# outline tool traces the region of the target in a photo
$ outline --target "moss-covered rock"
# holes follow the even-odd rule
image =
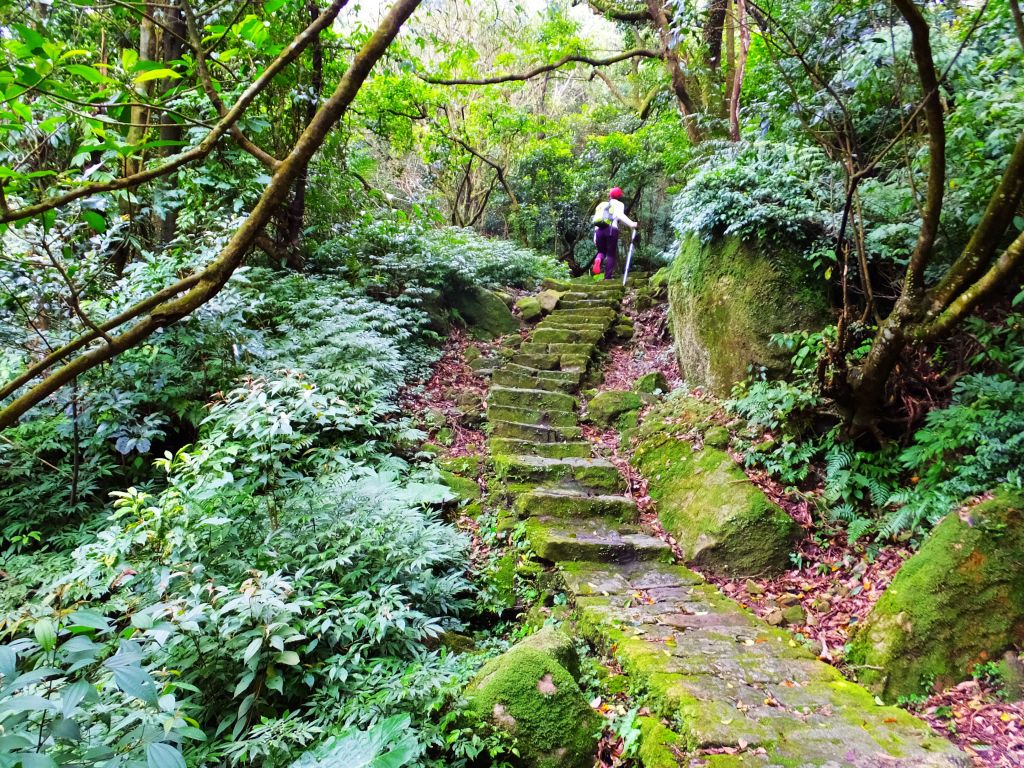
[[[727,395],[734,383],[744,379],[751,365],[764,366],[770,371],[784,370],[788,362],[788,353],[768,343],[772,334],[797,330],[820,328],[829,321],[826,286],[822,280],[811,275],[800,253],[780,246],[746,242],[737,237],[726,237],[705,243],[695,236],[685,238],[669,275],[669,296],[676,351],[682,373],[688,384],[708,388],[717,394]]]
[[[448,486],[456,495],[462,499],[469,501],[473,501],[480,498],[481,492],[479,485],[475,479],[464,477],[445,470],[439,470],[441,482]]]
[[[564,293],[553,289],[546,289],[537,294],[536,298],[543,312],[548,313],[554,310]]]
[[[597,394],[588,402],[587,409],[588,419],[594,423],[606,426],[616,426],[623,416],[639,410],[644,404],[640,396],[634,392],[615,390],[608,390]]]
[[[530,297],[524,297],[518,300],[515,305],[523,319],[529,322],[539,319],[543,315],[543,311],[541,307],[540,303],[536,297],[528,296]]]
[[[683,738],[669,729],[656,718],[644,716],[638,719],[640,733],[638,751],[638,756],[644,768],[678,768],[686,753],[686,744]]]
[[[475,338],[490,339],[516,331],[519,327],[519,323],[501,297],[490,291],[476,286],[456,293],[450,299],[453,307],[465,321],[470,332]]]
[[[546,626],[519,642],[519,646],[537,649],[551,656],[578,681],[580,674],[580,660],[575,644],[570,636],[564,630],[551,626]]]
[[[634,455],[634,463],[648,481],[649,493],[656,503],[659,518],[667,531],[674,536],[688,562],[723,575],[742,576],[779,572],[785,567],[798,530],[795,521],[755,487],[726,452],[709,446],[697,451],[687,440],[656,432],[640,441]]]
[[[572,675],[549,650],[521,643],[485,665],[465,692],[472,713],[515,738],[520,756],[515,763],[525,768],[591,768],[601,720],[590,708]]]
[[[667,379],[664,374],[659,371],[655,371],[643,375],[636,380],[633,385],[633,391],[640,393],[654,393],[659,392],[663,393],[669,391],[669,384]]]
[[[997,659],[1009,647],[1024,643],[1024,493],[1001,492],[963,516],[951,512],[935,529],[919,550],[904,564],[852,640],[848,658],[861,668],[859,680],[887,699],[924,692],[925,683],[941,688],[968,677],[975,663]]]

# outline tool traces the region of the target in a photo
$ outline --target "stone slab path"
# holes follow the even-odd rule
[[[618,660],[638,701],[672,725],[673,732],[653,730],[664,743],[642,745],[652,768],[663,766],[873,768],[969,766],[968,757],[903,709],[879,705],[865,689],[844,679],[837,670],[815,658],[786,632],[771,627],[720,593],[695,572],[674,563],[669,545],[639,527],[636,503],[626,495],[627,483],[612,463],[594,456],[580,429],[576,396],[602,341],[618,321],[623,289],[617,282],[547,282],[544,287],[563,293],[554,310],[540,322],[510,361],[494,371],[488,399],[489,447],[494,471],[525,525],[530,545],[537,556],[557,566],[574,603],[576,624],[588,640]]]

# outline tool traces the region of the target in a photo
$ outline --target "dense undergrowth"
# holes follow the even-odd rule
[[[4,515],[1,667],[5,754],[38,753],[38,765],[72,762],[95,766],[148,759],[150,765],[287,764],[304,748],[322,744],[306,761],[347,753],[377,731],[325,741],[331,735],[384,722],[379,749],[399,750],[412,765],[459,765],[480,751],[501,746],[482,730],[464,731],[457,704],[461,685],[477,664],[447,651],[443,634],[461,629],[474,608],[467,537],[441,518],[439,509],[452,495],[416,450],[424,436],[398,408],[398,391],[423,376],[437,355],[438,319],[448,322],[443,293],[466,285],[530,285],[561,268],[529,251],[460,231],[431,232],[382,222],[320,248],[315,274],[283,276],[268,269],[249,269],[215,304],[137,352],[151,363],[136,375],[132,356],[80,384],[74,410],[62,401],[13,430],[0,460]],[[436,249],[459,255],[437,268]],[[40,462],[53,469],[43,482],[25,482],[40,474]]]
[[[917,539],[945,515],[976,496],[1005,485],[1021,488],[1020,466],[1024,458],[1024,421],[1020,315],[1012,310],[996,328],[980,320],[970,326],[971,336],[959,340],[976,350],[968,359],[971,371],[950,372],[952,381],[946,403],[927,412],[921,423],[901,440],[895,439],[880,447],[858,445],[837,422],[831,402],[823,394],[815,371],[824,352],[822,339],[834,329],[818,334],[801,333],[778,337],[777,343],[793,351],[791,376],[785,380],[753,380],[736,388],[726,407],[744,420],[745,427],[735,441],[747,465],[761,467],[793,491],[820,489],[814,499],[827,523],[845,524],[850,540],[907,536]],[[931,362],[942,370],[942,350],[937,348]]]

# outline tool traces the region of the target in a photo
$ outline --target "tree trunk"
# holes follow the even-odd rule
[[[298,271],[304,270],[304,259],[301,247],[301,236],[305,214],[308,179],[308,166],[305,166],[296,179],[290,203],[286,213],[282,245],[288,268]],[[319,35],[311,47],[312,69],[309,100],[306,107],[305,126],[312,122],[318,108],[323,87],[323,50]],[[320,15],[317,0],[310,0],[307,7],[312,21]]]

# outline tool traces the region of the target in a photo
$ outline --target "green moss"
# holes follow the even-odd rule
[[[523,389],[514,389],[502,387],[492,387],[488,397],[488,405],[495,405],[518,408],[572,411],[576,408],[576,401],[574,397],[568,394],[541,390]]]
[[[744,242],[735,236],[706,243],[692,236],[685,239],[669,274],[669,295],[676,350],[683,376],[691,386],[707,387],[717,394],[726,395],[734,383],[744,379],[750,366],[764,366],[774,373],[784,370],[788,364],[788,354],[768,342],[772,334],[803,329],[818,329],[830,319],[825,282],[809,273],[806,262],[798,252],[774,244],[770,246]]]
[[[683,738],[662,724],[658,719],[650,717],[640,717],[638,721],[640,732],[638,755],[644,768],[678,768],[686,750]]]
[[[519,327],[519,323],[501,297],[490,291],[477,287],[457,292],[451,299],[452,306],[464,320],[474,338],[490,339],[516,331]]]
[[[573,640],[563,629],[547,626],[520,641],[519,646],[533,648],[541,651],[552,657],[576,679],[580,677],[580,659]]]
[[[649,436],[638,444],[633,462],[648,481],[649,493],[656,503],[659,517],[666,529],[673,535],[688,561],[718,573],[739,576],[779,572],[785,567],[792,544],[798,532],[796,523],[749,481],[727,453],[709,446],[696,452],[688,441],[662,434]]]
[[[449,472],[460,475],[470,477],[475,477],[479,474],[481,460],[479,456],[474,456],[451,457],[438,459],[437,463],[440,468]]]
[[[614,390],[610,390],[599,393],[588,402],[587,407],[588,419],[595,423],[606,426],[615,426],[621,417],[627,413],[637,411],[643,406],[643,402],[639,395],[633,392]]]
[[[644,393],[667,392],[669,387],[668,381],[664,374],[659,371],[654,371],[641,376],[633,383],[633,392]]]
[[[591,710],[571,674],[550,654],[538,648],[520,644],[488,663],[465,692],[472,712],[515,737],[522,764],[528,768],[591,768],[600,718]]]
[[[536,297],[523,297],[514,304],[519,311],[524,320],[531,322],[539,318],[543,315],[543,310],[539,301]]]
[[[448,486],[456,495],[463,499],[471,501],[481,498],[481,491],[476,479],[465,478],[445,470],[439,470],[441,482]]]
[[[1024,494],[1004,492],[970,510],[971,524],[953,512],[939,524],[917,552],[903,566],[853,638],[849,652],[851,663],[863,667],[859,675],[862,682],[888,699],[923,692],[923,683],[944,687],[968,677],[974,664],[999,657],[1006,649],[1024,640],[1024,503]]]

